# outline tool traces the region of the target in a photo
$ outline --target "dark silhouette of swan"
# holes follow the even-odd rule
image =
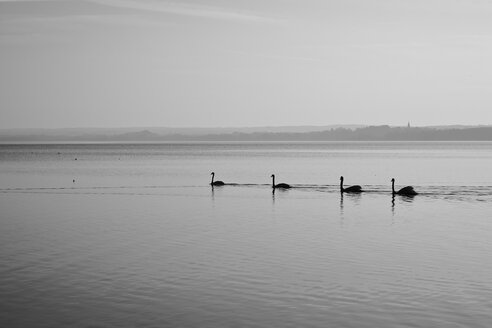
[[[358,193],[362,192],[362,190],[361,186],[357,185],[355,185],[345,188],[343,187],[343,183],[344,179],[342,175],[340,178],[340,192],[343,193],[343,192],[348,193]]]
[[[395,185],[395,179],[393,178],[391,179],[392,185],[392,194],[395,195],[395,194],[398,195],[413,196],[418,194],[414,189],[412,186],[407,186],[403,188],[402,187],[399,191],[395,192],[394,183]]]
[[[285,183],[283,183],[275,184],[275,175],[273,174],[271,175],[272,179],[272,188],[274,189],[278,188],[285,189],[290,189],[291,187],[291,186]]]
[[[215,186],[222,186],[226,184],[222,181],[214,181],[214,178],[215,174],[213,171],[211,174],[212,176],[210,185]]]

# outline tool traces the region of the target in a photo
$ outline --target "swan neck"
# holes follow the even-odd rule
[[[272,175],[272,188],[275,188],[275,175]]]
[[[340,181],[340,191],[343,192],[343,178],[341,178]]]
[[[392,193],[395,194],[394,184],[394,180],[392,180]]]
[[[213,184],[214,180],[214,173],[212,173],[211,184]]]

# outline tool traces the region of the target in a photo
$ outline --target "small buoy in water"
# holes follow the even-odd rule
[[[76,160],[77,160],[77,158],[73,159]]]
[[[73,183],[75,183],[75,179],[73,179]]]

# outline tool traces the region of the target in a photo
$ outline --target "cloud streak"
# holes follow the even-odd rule
[[[133,0],[88,0],[91,2],[107,6],[151,12],[156,13],[162,13],[179,15],[231,21],[248,22],[261,22],[265,23],[278,21],[270,17],[263,16],[252,13],[243,12],[220,7],[178,3],[174,2],[141,0],[137,1]]]

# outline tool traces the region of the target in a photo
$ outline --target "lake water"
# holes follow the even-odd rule
[[[335,143],[228,143],[0,145],[0,327],[491,327],[492,319],[492,143],[339,142]],[[420,194],[413,198],[390,195],[392,176],[398,188],[412,184]],[[342,174],[347,185],[360,184],[367,193],[341,195],[337,187]],[[294,189],[272,193],[270,176],[273,172],[279,181],[293,185]],[[209,186],[211,172],[230,185],[213,188]]]

